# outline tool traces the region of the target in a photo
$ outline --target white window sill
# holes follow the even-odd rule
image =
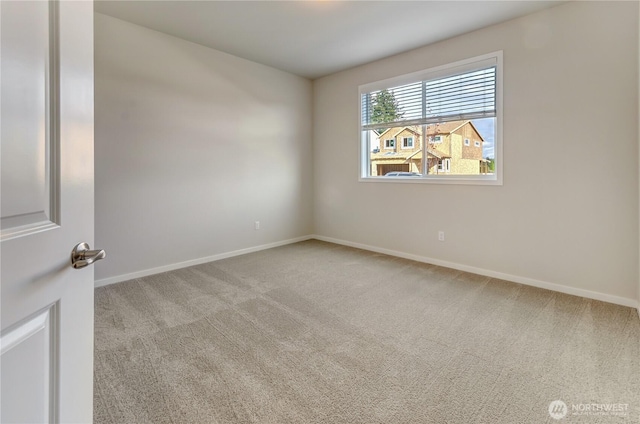
[[[419,177],[399,177],[393,176],[387,177],[383,176],[363,177],[359,177],[359,182],[370,183],[398,183],[421,184],[446,184],[469,185],[495,185],[499,186],[503,185],[501,178],[497,175],[475,176],[468,176],[438,175],[439,176]]]

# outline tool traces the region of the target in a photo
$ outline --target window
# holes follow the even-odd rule
[[[445,158],[447,159],[439,159],[438,162],[437,169],[439,172],[443,172],[447,173],[450,172],[450,166],[451,162],[449,158]]]
[[[490,54],[418,72],[368,84],[359,87],[361,102],[361,162],[360,176],[362,181],[390,181],[380,177],[380,165],[409,167],[408,172],[419,173],[419,178],[394,178],[393,181],[412,182],[471,183],[501,184],[501,137],[502,51]],[[372,156],[370,147],[382,143],[375,135],[387,132],[398,135],[402,148],[407,151],[395,152],[393,156]],[[459,145],[471,146],[471,139],[481,151],[460,150]],[[384,148],[395,148],[395,140],[384,140]],[[492,163],[490,172],[481,172],[483,163]],[[397,134],[409,130],[414,137],[402,137]]]
[[[389,149],[390,148],[394,148],[395,146],[395,140],[393,139],[386,139],[385,142],[385,148]]]
[[[414,146],[413,137],[407,137],[403,138],[403,143],[402,147],[405,148],[413,148]]]

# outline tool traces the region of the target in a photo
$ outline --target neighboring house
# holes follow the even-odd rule
[[[427,125],[428,174],[476,175],[488,172],[487,162],[482,157],[484,140],[471,121],[454,121]],[[422,173],[422,162],[423,158],[422,145],[422,126],[407,126],[390,128],[379,134],[372,144],[376,146],[371,153],[371,176],[382,176],[389,172],[397,171]]]
[[[412,157],[421,152],[421,134],[412,127],[396,127],[385,130],[377,136],[377,141],[373,142],[377,148],[373,149],[371,155],[372,176],[384,175],[389,172],[398,171],[416,172],[421,173],[421,159]]]

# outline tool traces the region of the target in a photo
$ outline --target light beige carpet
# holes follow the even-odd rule
[[[567,406],[565,423],[640,422],[640,320],[633,309],[317,241],[308,241],[108,286],[96,289],[95,352],[95,423],[559,423],[549,413],[549,402],[561,399]],[[602,404],[616,404],[621,415],[587,413],[586,408],[607,408]]]

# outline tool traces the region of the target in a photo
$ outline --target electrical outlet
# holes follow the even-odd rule
[[[260,221],[255,221],[255,230],[259,230],[260,228]]]
[[[445,235],[444,231],[439,231],[438,234],[438,240],[442,242],[445,241]]]

